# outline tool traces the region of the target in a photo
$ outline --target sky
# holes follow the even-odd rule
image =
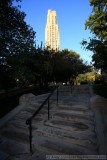
[[[22,0],[22,2],[18,4],[22,5],[21,6],[21,11],[23,11],[27,14],[26,15],[25,21],[33,28],[36,33],[36,44],[39,45],[41,44],[41,40],[42,41],[44,45],[45,33],[45,28],[47,19],[47,15],[48,9],[51,9],[56,11],[59,29],[60,31],[60,40],[61,50],[68,48],[70,50],[72,50],[79,54],[83,60],[88,62],[89,64],[91,61],[92,52],[84,50],[81,44],[82,40],[88,40],[91,35],[90,31],[89,30],[85,30],[85,22],[88,18],[91,13],[92,9],[90,6],[89,1],[90,0]]]

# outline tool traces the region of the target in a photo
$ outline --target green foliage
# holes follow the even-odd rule
[[[28,80],[30,70],[27,68],[22,64],[26,61],[25,60],[26,55],[32,53],[32,51],[34,47],[34,41],[35,33],[31,27],[27,25],[24,19],[25,19],[25,13],[20,11],[18,8],[19,7],[13,7],[12,2],[14,1],[10,0],[1,0],[0,3],[0,46],[0,75],[1,73],[0,80],[1,86],[12,86],[9,84],[10,80],[10,76],[13,81],[15,81],[16,77],[18,77],[18,79],[22,79],[24,82],[25,85]],[[26,76],[26,81],[25,83],[25,78]],[[25,76],[23,77],[23,75],[27,75]],[[5,79],[5,81],[2,80]]]
[[[3,56],[8,54],[12,55],[17,54],[19,54],[23,52],[29,52],[32,47],[34,43],[34,39],[35,33],[31,27],[27,25],[24,19],[25,19],[25,14],[24,12],[20,12],[17,7],[13,7],[11,3],[5,3],[1,1],[0,6],[0,12],[1,10],[0,19],[0,42],[1,50],[0,54]]]
[[[96,68],[100,68],[102,71],[106,71],[107,69],[107,1],[105,0],[100,0],[102,1],[96,0],[90,0],[90,4],[93,8],[92,7],[92,12],[85,24],[86,29],[89,29],[92,34],[93,32],[94,37],[90,38],[90,40],[89,42],[85,41],[82,42],[82,46],[83,44],[87,50],[88,49],[94,52],[93,59],[94,65]]]
[[[82,60],[80,58],[79,54],[78,54],[75,52],[70,50],[70,51],[66,49],[64,51],[63,49],[60,53],[56,53],[54,56],[54,71],[53,69],[54,75],[52,76],[54,76],[56,81],[60,81],[64,82],[64,81],[66,82],[71,80],[69,79],[73,79],[76,78],[77,75],[81,73],[87,72],[90,68],[90,66],[84,64]]]
[[[89,17],[89,18],[86,22],[85,26],[87,27],[85,28],[89,28],[91,32],[95,34],[95,37],[96,35],[99,39],[106,40],[107,40],[107,31],[106,33],[107,29],[107,22],[106,24],[107,20],[107,1],[105,0],[100,0],[102,1],[96,0],[90,0],[90,4],[93,8],[92,7],[92,12],[90,16]]]
[[[99,76],[95,73],[97,72],[86,72],[88,73],[80,74],[78,75],[76,79],[77,81],[81,83],[82,82],[93,82],[98,79],[97,77]]]

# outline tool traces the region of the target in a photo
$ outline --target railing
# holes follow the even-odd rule
[[[32,121],[33,119],[39,112],[48,101],[48,121],[50,117],[50,103],[49,102],[50,98],[53,94],[56,89],[57,89],[57,104],[58,102],[58,87],[60,86],[56,86],[56,87],[49,95],[40,106],[32,116],[26,120],[26,124],[29,125],[29,139],[30,149],[30,153],[33,153],[32,144]]]

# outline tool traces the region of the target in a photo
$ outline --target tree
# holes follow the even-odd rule
[[[25,19],[26,14],[25,13],[20,11],[19,8],[12,5],[13,0],[1,0],[0,3],[0,46],[0,75],[1,73],[0,84],[1,82],[3,86],[4,85],[2,79],[5,79],[5,76],[8,84],[10,82],[9,78],[11,75],[11,78],[16,79],[15,75],[17,75],[18,79],[22,79],[24,80],[25,78],[24,84],[28,78],[30,71],[28,67],[26,65],[26,70],[24,63],[25,57],[28,57],[29,53],[30,55],[34,49],[34,43],[35,33],[32,28],[28,25],[26,24]],[[22,78],[21,78],[23,74],[24,75],[26,75]]]
[[[60,53],[55,53],[54,56],[54,62],[53,73],[54,81],[55,79],[58,83],[59,81],[62,82],[66,82],[71,80],[69,79],[74,79],[76,78],[78,74],[83,73],[88,71],[90,67],[87,65],[83,63],[82,59],[80,59],[80,55],[75,52],[71,50],[70,51],[67,49],[62,50]]]
[[[51,79],[52,78],[51,75],[52,77],[53,67],[52,60],[53,52],[50,50],[48,50],[44,48],[45,49],[40,50],[40,54],[39,65],[40,77],[39,81],[41,86],[42,85],[45,85],[45,87],[48,87],[48,83]]]
[[[0,39],[1,53],[3,56],[7,54],[14,55],[19,54],[23,52],[29,52],[32,47],[34,43],[34,39],[35,33],[32,28],[28,25],[26,23],[24,19],[25,19],[25,13],[20,11],[18,8],[19,7],[13,7],[12,5],[12,1],[9,0],[5,1],[1,0],[0,5],[1,14],[0,15]]]
[[[94,7],[92,8],[92,12],[85,24],[85,27],[89,29],[90,29],[91,33],[95,34],[95,35],[98,39],[103,41],[107,41],[107,31],[106,33],[107,29],[107,1],[105,0],[89,0],[90,2],[90,6]]]
[[[107,69],[107,1],[105,0],[90,0],[90,4],[93,8],[92,7],[92,12],[85,24],[86,29],[88,29],[93,33],[94,37],[90,38],[90,40],[89,42],[85,41],[82,42],[82,45],[85,45],[86,49],[92,50],[94,54],[93,55],[92,59],[96,68],[100,68],[102,71],[106,71]]]

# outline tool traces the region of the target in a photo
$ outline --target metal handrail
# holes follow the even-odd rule
[[[49,107],[50,103],[49,102],[50,98],[53,94],[56,89],[57,89],[57,104],[58,102],[58,87],[60,86],[56,86],[56,87],[49,95],[40,106],[31,117],[26,120],[26,124],[29,125],[29,137],[30,151],[31,155],[33,153],[32,144],[32,121],[33,119],[39,112],[48,101],[48,121],[50,117],[50,108]]]

